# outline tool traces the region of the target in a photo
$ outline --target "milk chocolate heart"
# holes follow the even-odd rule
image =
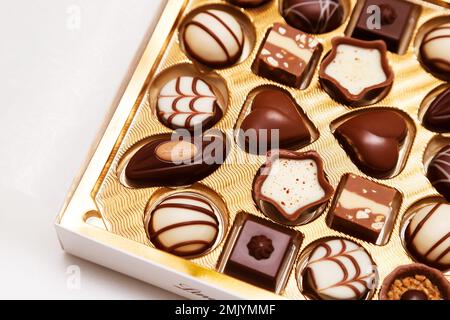
[[[305,116],[300,113],[299,108],[293,99],[286,93],[278,89],[266,88],[258,93],[253,99],[250,111],[244,119],[240,127],[241,131],[238,140],[238,144],[248,152],[254,154],[265,154],[268,150],[281,148],[294,150],[303,147],[311,141],[311,134],[305,122]]]
[[[334,133],[337,139],[355,164],[365,173],[377,178],[387,178],[395,171],[399,158],[399,153],[402,146],[407,135],[408,130],[405,118],[400,113],[393,110],[377,110],[375,109],[361,113],[348,119],[337,128]]]
[[[428,129],[432,131],[442,133],[446,132],[450,132],[450,88],[448,88],[438,95],[430,105],[423,117],[423,125]]]

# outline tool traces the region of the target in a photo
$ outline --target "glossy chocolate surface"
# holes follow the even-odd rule
[[[332,197],[334,190],[325,177],[322,159],[316,151],[296,152],[285,150],[275,150],[268,153],[266,162],[257,173],[253,182],[253,190],[252,192],[255,203],[264,214],[277,222],[290,225],[294,225],[303,223],[321,206],[326,203]],[[291,162],[293,167],[288,167]]]
[[[418,261],[443,271],[450,270],[450,204],[439,202],[428,204],[415,211],[413,216],[407,227],[405,234],[405,242],[408,252]]]
[[[130,159],[125,168],[125,176],[127,184],[132,187],[178,186],[186,186],[198,181],[208,176],[218,169],[225,159],[228,151],[226,138],[222,133],[211,135],[207,134],[200,137],[183,136],[182,139],[175,135],[176,139],[172,139],[172,134],[162,134],[149,138],[147,143],[142,146],[138,146],[138,149]]]
[[[192,256],[202,254],[213,246],[217,237],[219,229],[219,222],[212,204],[205,198],[194,193],[176,193],[169,196],[162,201],[152,210],[147,230],[150,241],[160,250],[180,256]]]
[[[312,34],[320,34],[332,31],[337,28],[342,24],[344,17],[344,9],[340,0],[282,0],[282,15],[288,24],[302,31]]]
[[[267,88],[259,91],[253,99],[250,110],[242,122],[240,126],[243,136],[239,137],[238,142],[247,152],[255,154],[264,154],[273,147],[276,148],[297,149],[308,144],[311,140],[311,135],[305,122],[304,116],[299,112],[299,108],[296,103],[289,94],[284,91],[273,88]],[[272,135],[278,140],[272,141]]]
[[[291,229],[285,228],[261,218],[248,214],[242,214],[243,222],[238,236],[234,244],[230,255],[224,269],[224,273],[268,290],[275,292],[280,285],[280,278],[282,273],[290,271],[284,269],[286,261],[292,251],[296,252],[301,241],[301,234]]]
[[[450,132],[450,88],[447,88],[434,99],[424,114],[422,122],[425,127],[430,130],[436,132],[443,133]]]
[[[395,170],[399,160],[400,150],[407,135],[408,130],[405,118],[400,113],[393,110],[383,110],[373,109],[358,114],[350,118],[343,123],[335,130],[334,135],[347,153],[360,170],[369,175],[378,178],[388,178]]]
[[[332,40],[332,49],[322,62],[319,71],[319,79],[322,86],[329,95],[338,102],[351,106],[363,106],[372,104],[382,99],[390,92],[394,79],[394,74],[387,57],[387,50],[384,41],[365,41],[347,37],[334,37]]]
[[[450,145],[447,145],[438,151],[428,166],[427,172],[427,176],[430,181],[435,188],[440,193],[450,202]]]
[[[317,64],[318,58],[322,51],[322,45],[312,36],[295,29],[287,25],[279,23],[275,23],[268,33],[257,55],[252,68],[255,73],[261,76],[286,85],[298,88],[302,86]]]
[[[394,189],[352,174],[348,174],[342,178],[341,182],[329,213],[328,221],[331,228],[370,242],[376,244],[382,244],[379,242],[385,242],[392,229],[392,224],[400,205],[401,194]]]
[[[363,40],[382,40],[386,43],[388,50],[397,53],[402,41],[407,34],[407,30],[412,19],[414,19],[414,25],[417,18],[417,14],[420,10],[420,7],[410,2],[402,0],[365,0],[363,7],[355,27],[351,36]],[[380,16],[379,21],[375,20],[374,15],[379,12]],[[376,11],[373,6],[377,6],[379,11]],[[376,24],[380,21],[380,25]]]
[[[420,47],[420,59],[425,68],[437,77],[446,81],[450,81],[450,57],[448,53],[450,50],[450,21],[436,26],[432,28],[425,34]]]
[[[232,15],[224,10],[214,9],[204,9],[193,16],[185,23],[181,37],[186,52],[195,60],[209,67],[216,68],[224,68],[229,67],[239,61],[243,51],[245,38],[244,31],[238,20]]]

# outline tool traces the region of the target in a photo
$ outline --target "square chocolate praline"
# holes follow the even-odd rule
[[[285,85],[298,88],[306,88],[310,82],[319,59],[322,52],[323,47],[314,36],[302,32],[285,24],[279,23],[275,23],[268,32],[261,46],[253,64],[252,69],[255,74]]]
[[[237,219],[242,221],[239,232],[235,241],[227,244],[232,246],[231,251],[225,264],[223,272],[229,275],[254,285],[258,286],[276,293],[279,293],[283,288],[302,240],[302,235],[297,231],[280,226],[269,221],[246,213],[241,213]]]
[[[341,180],[330,210],[328,218],[328,223],[330,227],[336,230],[378,245],[384,245],[388,240],[394,224],[401,202],[401,194],[395,189],[353,174],[347,174]]]
[[[413,30],[415,26],[422,7],[405,0],[359,0],[364,2],[362,8],[351,36],[363,40],[383,40],[386,44],[389,51],[396,53],[402,53],[407,47],[411,38]],[[378,12],[375,7],[379,8]],[[376,22],[380,22],[379,26]]]

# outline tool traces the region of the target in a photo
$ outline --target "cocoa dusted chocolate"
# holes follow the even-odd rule
[[[252,8],[260,6],[269,2],[273,0],[226,0],[230,3],[244,8]]]
[[[329,32],[339,27],[343,23],[344,17],[344,8],[340,0],[282,0],[281,5],[281,13],[288,24],[298,29],[311,34],[320,34]]]
[[[309,81],[316,66],[320,55],[322,51],[322,45],[318,42],[316,38],[293,28],[287,25],[279,23],[275,23],[269,31],[257,55],[252,68],[255,73],[261,76],[288,86],[299,88]]]
[[[376,266],[368,252],[360,245],[352,241],[341,238],[333,238],[320,241],[314,245],[302,274],[303,293],[312,299],[323,300],[359,300],[367,298],[370,291],[376,284]]]
[[[419,15],[421,11],[421,7],[406,0],[365,0],[357,19],[355,27],[350,36],[363,40],[384,40],[389,51],[397,53],[407,47],[409,43],[412,32],[408,31],[414,29]]]
[[[443,133],[450,132],[450,87],[439,94],[435,98],[431,103],[427,109],[424,115],[422,120],[422,124],[428,129],[434,132]]]
[[[350,106],[363,106],[375,103],[385,97],[389,92],[392,86],[394,79],[394,73],[388,62],[386,44],[382,41],[365,41],[347,37],[334,37],[332,40],[332,49],[328,56],[323,60],[319,70],[319,79],[322,86],[325,90],[333,99]]]
[[[316,151],[296,152],[285,150],[273,150],[267,153],[267,161],[259,170],[255,177],[253,184],[253,198],[257,206],[265,215],[278,222],[289,225],[296,225],[309,222],[319,208],[328,202],[332,196],[334,191],[333,187],[329,184],[326,178],[323,166],[323,161]]]
[[[223,269],[224,273],[239,279],[263,288],[278,293],[283,290],[288,275],[292,266],[292,263],[299,249],[302,239],[302,234],[292,229],[288,229],[264,219],[245,213],[239,213],[236,219],[241,224],[235,241],[225,245],[231,247],[230,253]]]
[[[444,275],[438,270],[419,263],[415,263],[413,264],[403,265],[398,267],[389,274],[384,280],[379,295],[381,300],[450,300],[450,284]]]
[[[131,187],[180,186],[186,186],[203,179],[213,173],[224,162],[228,152],[228,147],[226,137],[223,133],[219,132],[205,134],[201,136],[195,136],[172,134],[162,134],[151,137],[131,148],[127,155],[131,156],[125,166],[123,172],[126,184]]]
[[[303,112],[300,112],[300,108],[288,93],[280,89],[274,87],[261,89],[253,98],[250,109],[240,125],[239,135],[237,141],[240,146],[248,152],[254,154],[264,154],[272,148],[298,149],[306,145],[311,142],[311,134],[306,123],[307,119]]]
[[[431,183],[439,193],[443,195],[450,202],[450,145],[446,145],[438,151],[434,157],[430,162],[427,169],[427,177]]]
[[[205,9],[192,16],[184,25],[181,37],[186,52],[194,59],[207,66],[214,68],[224,68],[229,67],[238,62],[243,52],[245,37],[244,32],[238,20],[231,14],[223,10],[215,9]]]
[[[413,213],[413,217],[409,223],[405,233],[405,243],[408,250],[416,260],[444,271],[450,270],[450,204],[440,202],[438,203],[431,203],[422,207]]]
[[[147,226],[147,233],[151,242],[158,248],[166,252],[185,257],[194,256],[204,253],[213,246],[217,237],[219,228],[219,221],[215,210],[212,203],[207,199],[199,194],[188,192],[180,192],[168,196],[156,205],[150,213],[150,218]]]
[[[406,121],[403,115],[395,110],[383,109],[372,109],[357,114],[342,123],[335,129],[334,134],[337,139],[352,160],[360,170],[369,175],[378,178],[388,178],[396,169],[399,161],[401,148],[408,133],[408,129]]]
[[[425,34],[420,45],[420,59],[425,68],[438,78],[446,81],[450,81],[450,56],[447,54],[450,50],[450,22],[443,23],[432,28]]]
[[[329,213],[328,222],[331,228],[370,242],[381,245],[386,243],[392,230],[401,202],[401,195],[396,189],[388,187],[353,174],[347,174],[342,178]]]
[[[188,76],[180,76],[167,82],[161,89],[157,98],[156,112],[159,120],[171,129],[186,129],[192,131],[196,129],[208,129],[223,117],[223,109],[219,106],[217,97],[212,88],[207,82],[198,77]]]

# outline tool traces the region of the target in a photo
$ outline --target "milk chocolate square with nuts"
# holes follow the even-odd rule
[[[306,87],[309,83],[322,51],[322,45],[312,36],[302,32],[287,25],[279,23],[275,23],[268,33],[260,49],[253,65],[253,71],[257,74],[261,76],[288,86],[302,88]]]
[[[385,244],[391,232],[399,208],[401,203],[401,194],[395,189],[352,174],[348,174],[342,178],[329,215],[328,221],[331,228],[379,245]]]

